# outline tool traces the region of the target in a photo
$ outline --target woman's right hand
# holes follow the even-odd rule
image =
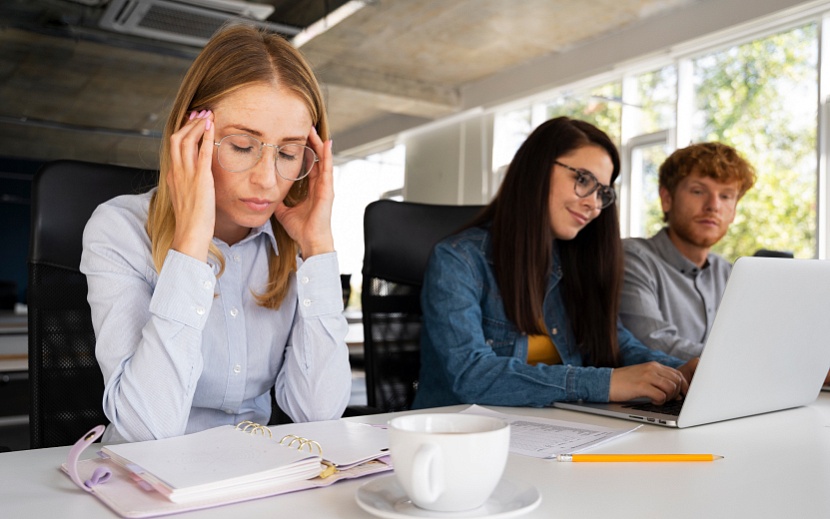
[[[676,369],[652,361],[647,363],[617,368],[612,371],[610,383],[609,400],[613,402],[630,400],[644,397],[649,399],[654,404],[659,405],[685,394],[688,389],[688,382],[682,373]]]
[[[214,135],[213,115],[210,110],[191,113],[189,121],[170,137],[171,167],[166,179],[176,220],[176,228],[172,248],[177,251],[203,261],[207,261],[209,245],[214,233],[215,223],[215,193],[212,169],[212,162]]]

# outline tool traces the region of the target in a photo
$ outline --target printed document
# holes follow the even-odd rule
[[[541,458],[553,458],[560,454],[570,454],[580,452],[632,432],[643,425],[617,429],[581,423],[500,413],[474,404],[460,412],[497,417],[509,423],[511,427],[510,452]]]

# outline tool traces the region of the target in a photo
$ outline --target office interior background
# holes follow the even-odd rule
[[[617,188],[624,237],[650,235],[661,226],[655,169],[668,153],[693,141],[720,140],[736,147],[756,166],[760,180],[740,204],[738,218],[718,250],[732,260],[761,248],[793,251],[796,257],[828,257],[827,179],[828,117],[827,42],[830,1],[760,0],[391,0],[263,1],[243,3],[231,0],[4,0],[0,9],[0,221],[5,254],[0,266],[0,279],[13,286],[16,302],[25,303],[30,188],[32,175],[44,161],[67,158],[156,169],[160,134],[181,77],[217,23],[243,13],[294,41],[314,65],[326,96],[336,156],[334,230],[343,273],[352,274],[352,286],[360,289],[363,208],[374,199],[391,198],[442,204],[482,204],[493,198],[511,155],[535,126],[552,116],[567,115],[592,121],[613,136],[622,153],[624,169]]]

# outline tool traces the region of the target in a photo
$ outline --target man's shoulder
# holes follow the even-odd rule
[[[672,266],[674,262],[670,252],[663,241],[662,232],[649,238],[627,238],[623,240],[624,258],[624,266],[626,277],[633,276],[646,277],[651,279],[664,278],[667,270],[673,270]]]
[[[637,257],[642,259],[647,258],[660,259],[659,250],[653,238],[633,237],[622,239],[623,248],[627,257]]]

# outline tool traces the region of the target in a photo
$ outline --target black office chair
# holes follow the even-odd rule
[[[753,255],[757,257],[765,257],[788,258],[794,258],[794,253],[791,251],[776,250],[764,249],[758,249]]]
[[[448,206],[382,200],[371,203],[366,209],[364,217],[364,232],[365,252],[363,265],[362,310],[364,333],[364,357],[368,407],[379,412],[403,410],[410,408],[415,395],[420,365],[420,335],[421,321],[420,290],[429,255],[435,243],[459,229],[481,211],[482,206]]]
[[[37,448],[71,444],[95,425],[108,423],[102,408],[103,378],[95,357],[95,339],[87,297],[86,277],[79,271],[83,230],[94,209],[101,203],[118,195],[145,191],[157,184],[157,172],[118,166],[64,160],[48,163],[35,175],[32,190],[32,224],[30,237],[28,295],[30,415],[30,447]]]

